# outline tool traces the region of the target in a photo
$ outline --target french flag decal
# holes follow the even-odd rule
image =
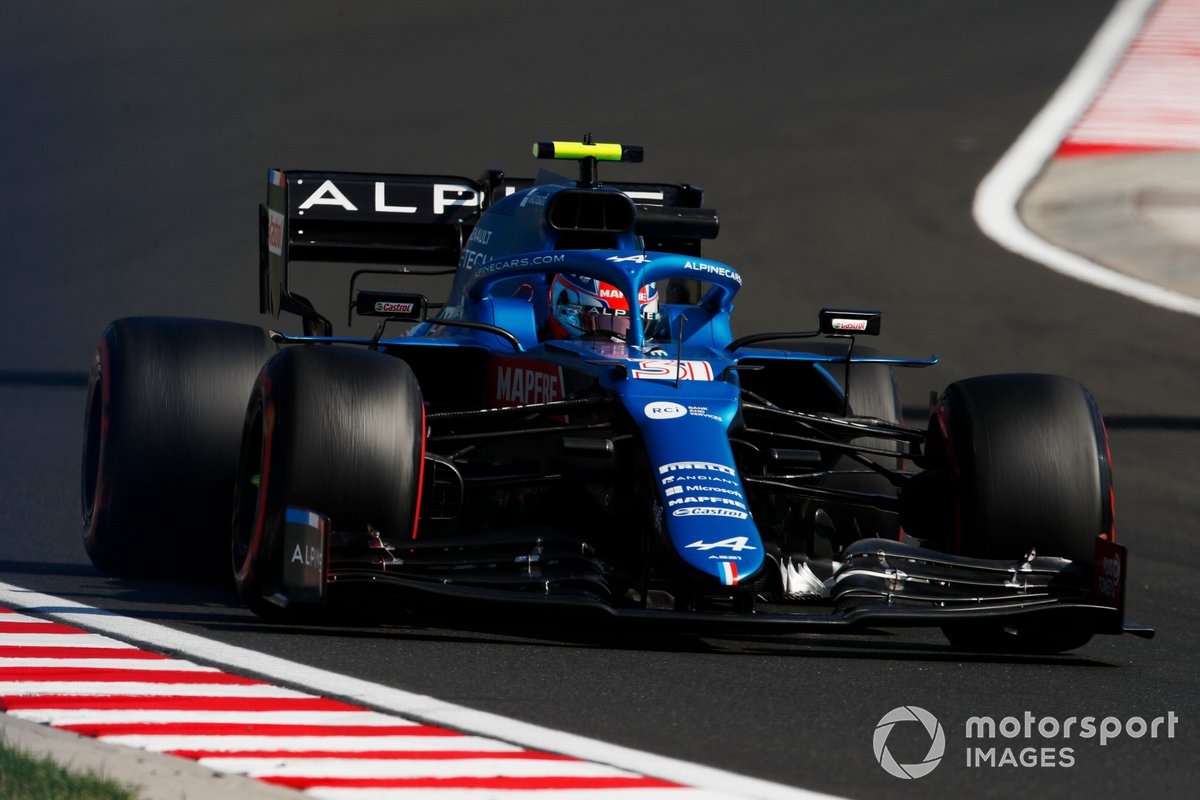
[[[738,581],[738,575],[736,563],[728,561],[722,561],[719,563],[720,569],[720,578],[723,585],[730,586],[736,585]]]
[[[286,186],[286,180],[283,172],[279,170],[271,169],[268,172],[268,180],[272,185],[281,186]]]

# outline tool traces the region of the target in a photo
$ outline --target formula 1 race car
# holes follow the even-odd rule
[[[1057,652],[1081,646],[1097,633],[1152,632],[1124,622],[1126,550],[1114,541],[1112,476],[1103,419],[1085,387],[1064,377],[1033,374],[992,375],[953,383],[935,403],[927,428],[904,425],[892,368],[930,366],[938,360],[887,358],[857,342],[881,332],[878,310],[822,309],[815,330],[732,336],[729,314],[743,275],[701,254],[702,242],[718,234],[718,218],[693,185],[599,182],[598,161],[642,161],[642,148],[592,142],[535,144],[536,157],[578,161],[577,180],[545,172],[534,182],[489,171],[480,178],[271,170],[260,218],[260,311],[301,317],[303,336],[220,321],[174,318],[122,318],[106,328],[91,369],[82,475],[84,545],[97,568],[119,575],[176,570],[181,563],[230,562],[243,603],[264,617],[293,622],[352,597],[398,611],[460,601],[544,607],[702,632],[850,631],[882,626],[937,626],[956,647]],[[377,326],[370,337],[334,336],[331,321],[289,286],[289,267],[297,260],[385,265],[359,269],[350,277],[349,311]],[[452,275],[444,303],[398,288],[400,277]]]

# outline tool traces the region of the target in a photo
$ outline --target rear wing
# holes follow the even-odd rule
[[[260,246],[260,311],[277,318],[282,311],[298,314],[317,329],[329,325],[308,300],[288,290],[288,267],[293,260],[437,267],[456,267],[463,247],[481,213],[495,201],[536,184],[532,179],[507,179],[501,171],[487,171],[478,181],[456,176],[340,172],[286,171],[268,170],[267,203],[259,208]],[[703,190],[686,184],[608,183],[612,187],[626,193],[639,209],[701,208]],[[666,235],[649,234],[645,237],[647,249],[699,256],[700,238],[672,235],[668,225]]]

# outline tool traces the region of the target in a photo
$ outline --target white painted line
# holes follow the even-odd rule
[[[12,716],[58,727],[84,724],[153,723],[222,723],[329,726],[334,725],[385,726],[417,725],[405,718],[368,711],[333,711],[321,712],[299,711],[208,711],[121,709],[40,709],[17,709],[6,712]]]
[[[9,623],[26,624],[51,624],[51,621],[43,618],[30,616],[14,613],[10,613],[0,617],[0,623],[9,624]]]
[[[125,617],[54,596],[0,582],[0,605],[24,609],[75,625],[101,631],[158,650],[220,664],[228,669],[307,688],[314,692],[374,708],[399,713],[427,723],[462,730],[527,747],[610,765],[731,797],[758,798],[765,800],[827,800],[836,796],[762,780],[698,764],[649,753],[460,706],[448,702],[289,661],[140,620]],[[195,741],[203,737],[187,737],[192,741],[162,746],[166,737],[104,737],[108,741],[158,750],[200,750],[212,747]],[[465,740],[475,737],[429,737],[394,737],[468,749],[485,749]],[[249,737],[235,749],[258,749],[263,741],[258,737]],[[307,737],[321,742],[310,742],[307,749],[329,749],[329,737]],[[352,736],[353,749],[361,750],[365,739]],[[392,743],[392,749],[412,749],[411,743]],[[370,737],[371,745],[378,746],[383,737]],[[232,737],[211,737],[229,745]],[[223,690],[259,688],[224,686]],[[111,694],[123,693],[111,686],[106,691]],[[173,690],[187,689],[187,685],[174,685]],[[590,792],[585,796],[598,800],[600,796]]]
[[[1162,308],[1200,316],[1200,300],[1110,269],[1046,241],[1029,230],[1020,219],[1016,208],[1021,196],[1056,150],[1103,84],[1154,5],[1153,0],[1120,0],[1064,83],[977,188],[973,209],[975,220],[984,233],[1008,250],[1038,262],[1057,272]]]
[[[129,649],[131,645],[119,642],[107,637],[94,634],[8,634],[0,633],[0,646],[45,647],[63,647]]]
[[[520,790],[458,789],[399,789],[331,788],[314,787],[306,790],[305,794],[318,800],[629,800],[635,796],[638,800],[727,800],[728,794],[704,790],[681,788],[593,789],[555,790],[548,789]]]
[[[235,758],[202,758],[199,763],[218,771],[245,774],[255,778],[272,777],[368,778],[537,777],[641,777],[635,773],[592,762],[573,760],[473,759],[404,760],[390,759],[342,759],[320,758],[307,759]]]
[[[104,742],[137,747],[155,752],[178,751],[208,751],[219,752],[272,750],[277,751],[333,751],[344,752],[397,751],[420,752],[453,750],[460,751],[516,752],[519,748],[496,740],[473,736],[422,736],[406,735],[384,736],[297,736],[169,734],[123,734],[98,737]]]
[[[71,668],[135,670],[140,671],[220,672],[216,668],[181,660],[169,659],[125,659],[85,658],[81,659],[59,658],[36,658],[0,657],[0,668],[24,667],[28,668],[41,667],[55,669]]]
[[[0,681],[0,696],[63,695],[156,696],[231,697],[313,697],[304,693],[267,684],[251,685],[226,684],[156,683],[113,681]]]

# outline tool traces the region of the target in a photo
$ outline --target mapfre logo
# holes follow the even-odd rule
[[[498,407],[552,402],[564,398],[563,372],[558,366],[523,360],[498,357],[493,360],[490,370],[491,401]]]
[[[945,753],[946,742],[944,730],[935,716],[925,709],[915,706],[903,706],[891,710],[879,720],[873,736],[873,751],[876,759],[882,768],[892,776],[903,779],[917,779],[929,774],[937,767]],[[919,732],[914,735],[929,737],[929,746],[923,760],[913,763],[898,763],[888,748],[888,741],[897,725]]]

